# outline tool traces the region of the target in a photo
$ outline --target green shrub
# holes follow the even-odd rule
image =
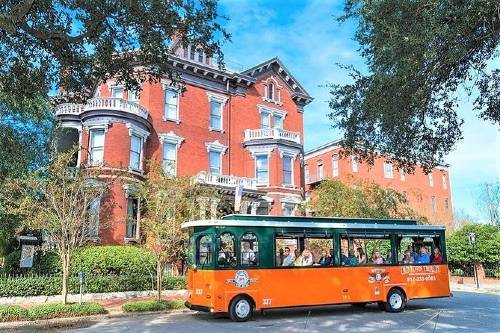
[[[34,306],[28,309],[22,307],[17,305],[0,305],[0,322],[26,320],[35,320],[56,318],[65,317],[71,317],[92,315],[105,313],[105,309],[102,305],[95,303],[84,303],[82,304],[73,303],[69,304],[45,304]]]
[[[17,305],[0,305],[0,322],[13,321],[25,320],[28,316],[28,310]]]
[[[171,276],[167,277],[164,277],[163,282],[163,288],[167,290],[173,290],[186,289],[187,285],[187,280],[186,276]]]
[[[93,246],[84,248],[79,251],[74,255],[71,266],[71,272],[76,273],[84,270],[87,274],[100,275],[106,275],[110,274],[117,275],[125,275],[134,274],[147,275],[155,270],[155,261],[152,255],[146,250],[140,247],[128,246]]]
[[[102,305],[95,303],[84,303],[80,304],[76,303],[64,304],[56,303],[58,304],[45,304],[33,307],[28,310],[28,319],[31,320],[47,319],[63,317],[68,317],[83,316],[99,314],[105,313],[105,309]]]
[[[176,300],[172,301],[168,300],[164,301],[150,300],[148,301],[133,301],[125,303],[122,306],[123,311],[128,312],[138,312],[157,311],[161,311],[173,309],[180,309],[185,307],[184,301]]]
[[[0,274],[8,275],[29,274],[57,274],[61,272],[61,267],[60,260],[59,256],[55,253],[50,251],[44,252],[40,251],[36,253],[33,262],[33,268],[20,268],[19,265],[21,254],[21,250],[17,250],[12,252],[5,256],[5,261],[4,266],[0,272]]]
[[[11,278],[0,278],[0,297],[27,296],[34,296],[43,295],[47,296],[61,294],[62,276],[31,276],[33,277]],[[88,275],[86,278],[85,293],[100,293],[111,292],[152,290],[155,279],[155,276],[147,275],[114,275],[98,276]],[[186,277],[182,276],[173,276],[171,277],[165,277],[163,281],[163,289],[186,289]],[[79,292],[79,280],[77,276],[71,276],[69,283],[69,292],[75,294]]]

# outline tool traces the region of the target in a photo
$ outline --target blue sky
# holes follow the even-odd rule
[[[330,83],[343,83],[348,82],[347,74],[336,66],[337,62],[363,69],[363,60],[358,53],[358,45],[353,39],[355,28],[354,22],[339,24],[335,19],[342,11],[344,1],[333,1],[318,0],[310,1],[268,1],[224,0],[220,2],[220,14],[227,15],[231,20],[223,24],[232,35],[232,42],[224,46],[227,67],[236,70],[242,70],[276,56],[280,58],[296,78],[315,99],[312,103],[305,108],[305,150],[340,137],[340,133],[331,128],[331,124],[327,117],[328,111],[329,89],[323,85]],[[498,127],[476,118],[472,106],[472,98],[464,97],[458,112],[464,119],[463,134],[464,138],[446,160],[451,166],[452,198],[455,211],[460,210],[478,219],[482,218],[475,199],[480,183],[500,180],[500,133]],[[491,62],[490,67],[500,67],[500,58]]]

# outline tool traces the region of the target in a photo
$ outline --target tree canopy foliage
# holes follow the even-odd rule
[[[345,13],[339,20],[355,19],[358,23],[355,38],[360,45],[361,55],[365,58],[368,69],[367,74],[351,67],[350,72],[353,83],[332,85],[329,116],[337,128],[343,130],[346,139],[343,143],[345,147],[356,151],[359,156],[371,162],[377,152],[389,153],[396,163],[409,171],[419,162],[427,171],[443,161],[444,157],[462,137],[461,126],[463,122],[457,114],[457,108],[462,88],[468,93],[479,92],[474,104],[481,118],[500,125],[500,69],[488,70],[488,62],[498,55],[498,47],[500,39],[500,1],[400,0],[369,1],[365,0],[346,0]]]
[[[316,216],[334,216],[351,217],[374,218],[417,218],[423,222],[426,222],[425,218],[419,216],[407,205],[407,201],[404,195],[391,189],[386,190],[374,183],[357,181],[353,184],[346,184],[338,180],[324,179],[317,188],[312,191],[309,201],[306,203],[305,208],[314,211]]]
[[[471,223],[465,225],[457,231],[447,238],[447,250],[449,262],[453,264],[466,265],[477,261],[486,264],[498,265],[500,262],[500,228],[490,225]],[[468,243],[468,236],[469,232],[476,232],[475,257],[472,250],[472,246]]]
[[[40,96],[47,96],[50,90],[63,87],[66,98],[74,100],[87,100],[101,81],[112,77],[130,89],[137,90],[141,82],[148,80],[157,80],[163,76],[172,74],[169,69],[168,62],[173,39],[186,45],[191,44],[204,49],[207,54],[217,56],[222,60],[221,43],[229,36],[219,23],[220,18],[217,13],[217,4],[215,0],[202,0],[198,1],[178,0],[113,1],[105,0],[90,1],[78,0],[58,1],[48,0],[29,0],[19,1],[7,0],[0,3],[0,56],[2,60],[0,67],[0,97],[14,105],[28,104]],[[142,69],[133,68],[139,61]]]

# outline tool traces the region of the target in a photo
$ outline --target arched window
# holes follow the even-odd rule
[[[212,261],[212,240],[210,236],[208,235],[202,235],[204,236],[200,236],[197,240],[196,249],[197,249],[196,256],[196,263],[200,265],[210,265]]]
[[[274,100],[274,85],[273,83],[269,83],[267,88],[268,94],[267,98],[270,100]]]
[[[218,250],[218,256],[217,260],[218,266],[223,267],[234,267],[237,265],[236,254],[236,241],[234,235],[228,232],[224,232],[218,236],[217,240]]]
[[[259,263],[259,258],[258,254],[259,250],[258,245],[258,239],[255,234],[251,232],[246,232],[248,233],[243,234],[241,238],[241,266],[257,266]]]

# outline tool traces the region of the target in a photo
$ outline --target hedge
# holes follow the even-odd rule
[[[48,296],[61,294],[61,275],[55,276],[42,276],[20,277],[0,277],[0,297],[31,296],[37,296],[41,295]],[[91,293],[120,292],[125,291],[135,291],[152,290],[155,282],[155,276],[135,275],[92,275],[86,276],[85,293]],[[182,276],[169,276],[164,278],[163,283],[164,290],[175,289],[186,289],[186,277]],[[74,294],[79,293],[79,280],[77,276],[70,276],[69,292]]]
[[[76,303],[72,303],[68,304],[46,304],[34,306],[27,309],[17,305],[0,305],[0,322],[26,320],[30,321],[35,320],[56,318],[65,317],[71,317],[92,315],[105,313],[105,309],[102,305],[95,303],[84,303],[80,304]]]
[[[180,309],[185,308],[184,301],[176,300],[172,301],[170,300],[164,301],[150,300],[148,301],[132,301],[124,303],[122,306],[123,311],[128,312],[138,312],[157,311],[161,311],[175,309]]]
[[[140,247],[128,246],[92,246],[83,248],[76,252],[72,257],[70,270],[74,274],[84,270],[87,274],[102,275],[128,275],[132,274],[147,275],[155,271],[155,261],[153,256],[146,250]],[[60,258],[55,252],[37,252],[34,259],[34,265],[31,269],[19,268],[19,262],[22,251],[18,250],[8,254],[5,258],[5,263],[4,268],[0,270],[0,274],[8,275],[31,274],[46,274],[50,275],[59,274],[61,270]]]

